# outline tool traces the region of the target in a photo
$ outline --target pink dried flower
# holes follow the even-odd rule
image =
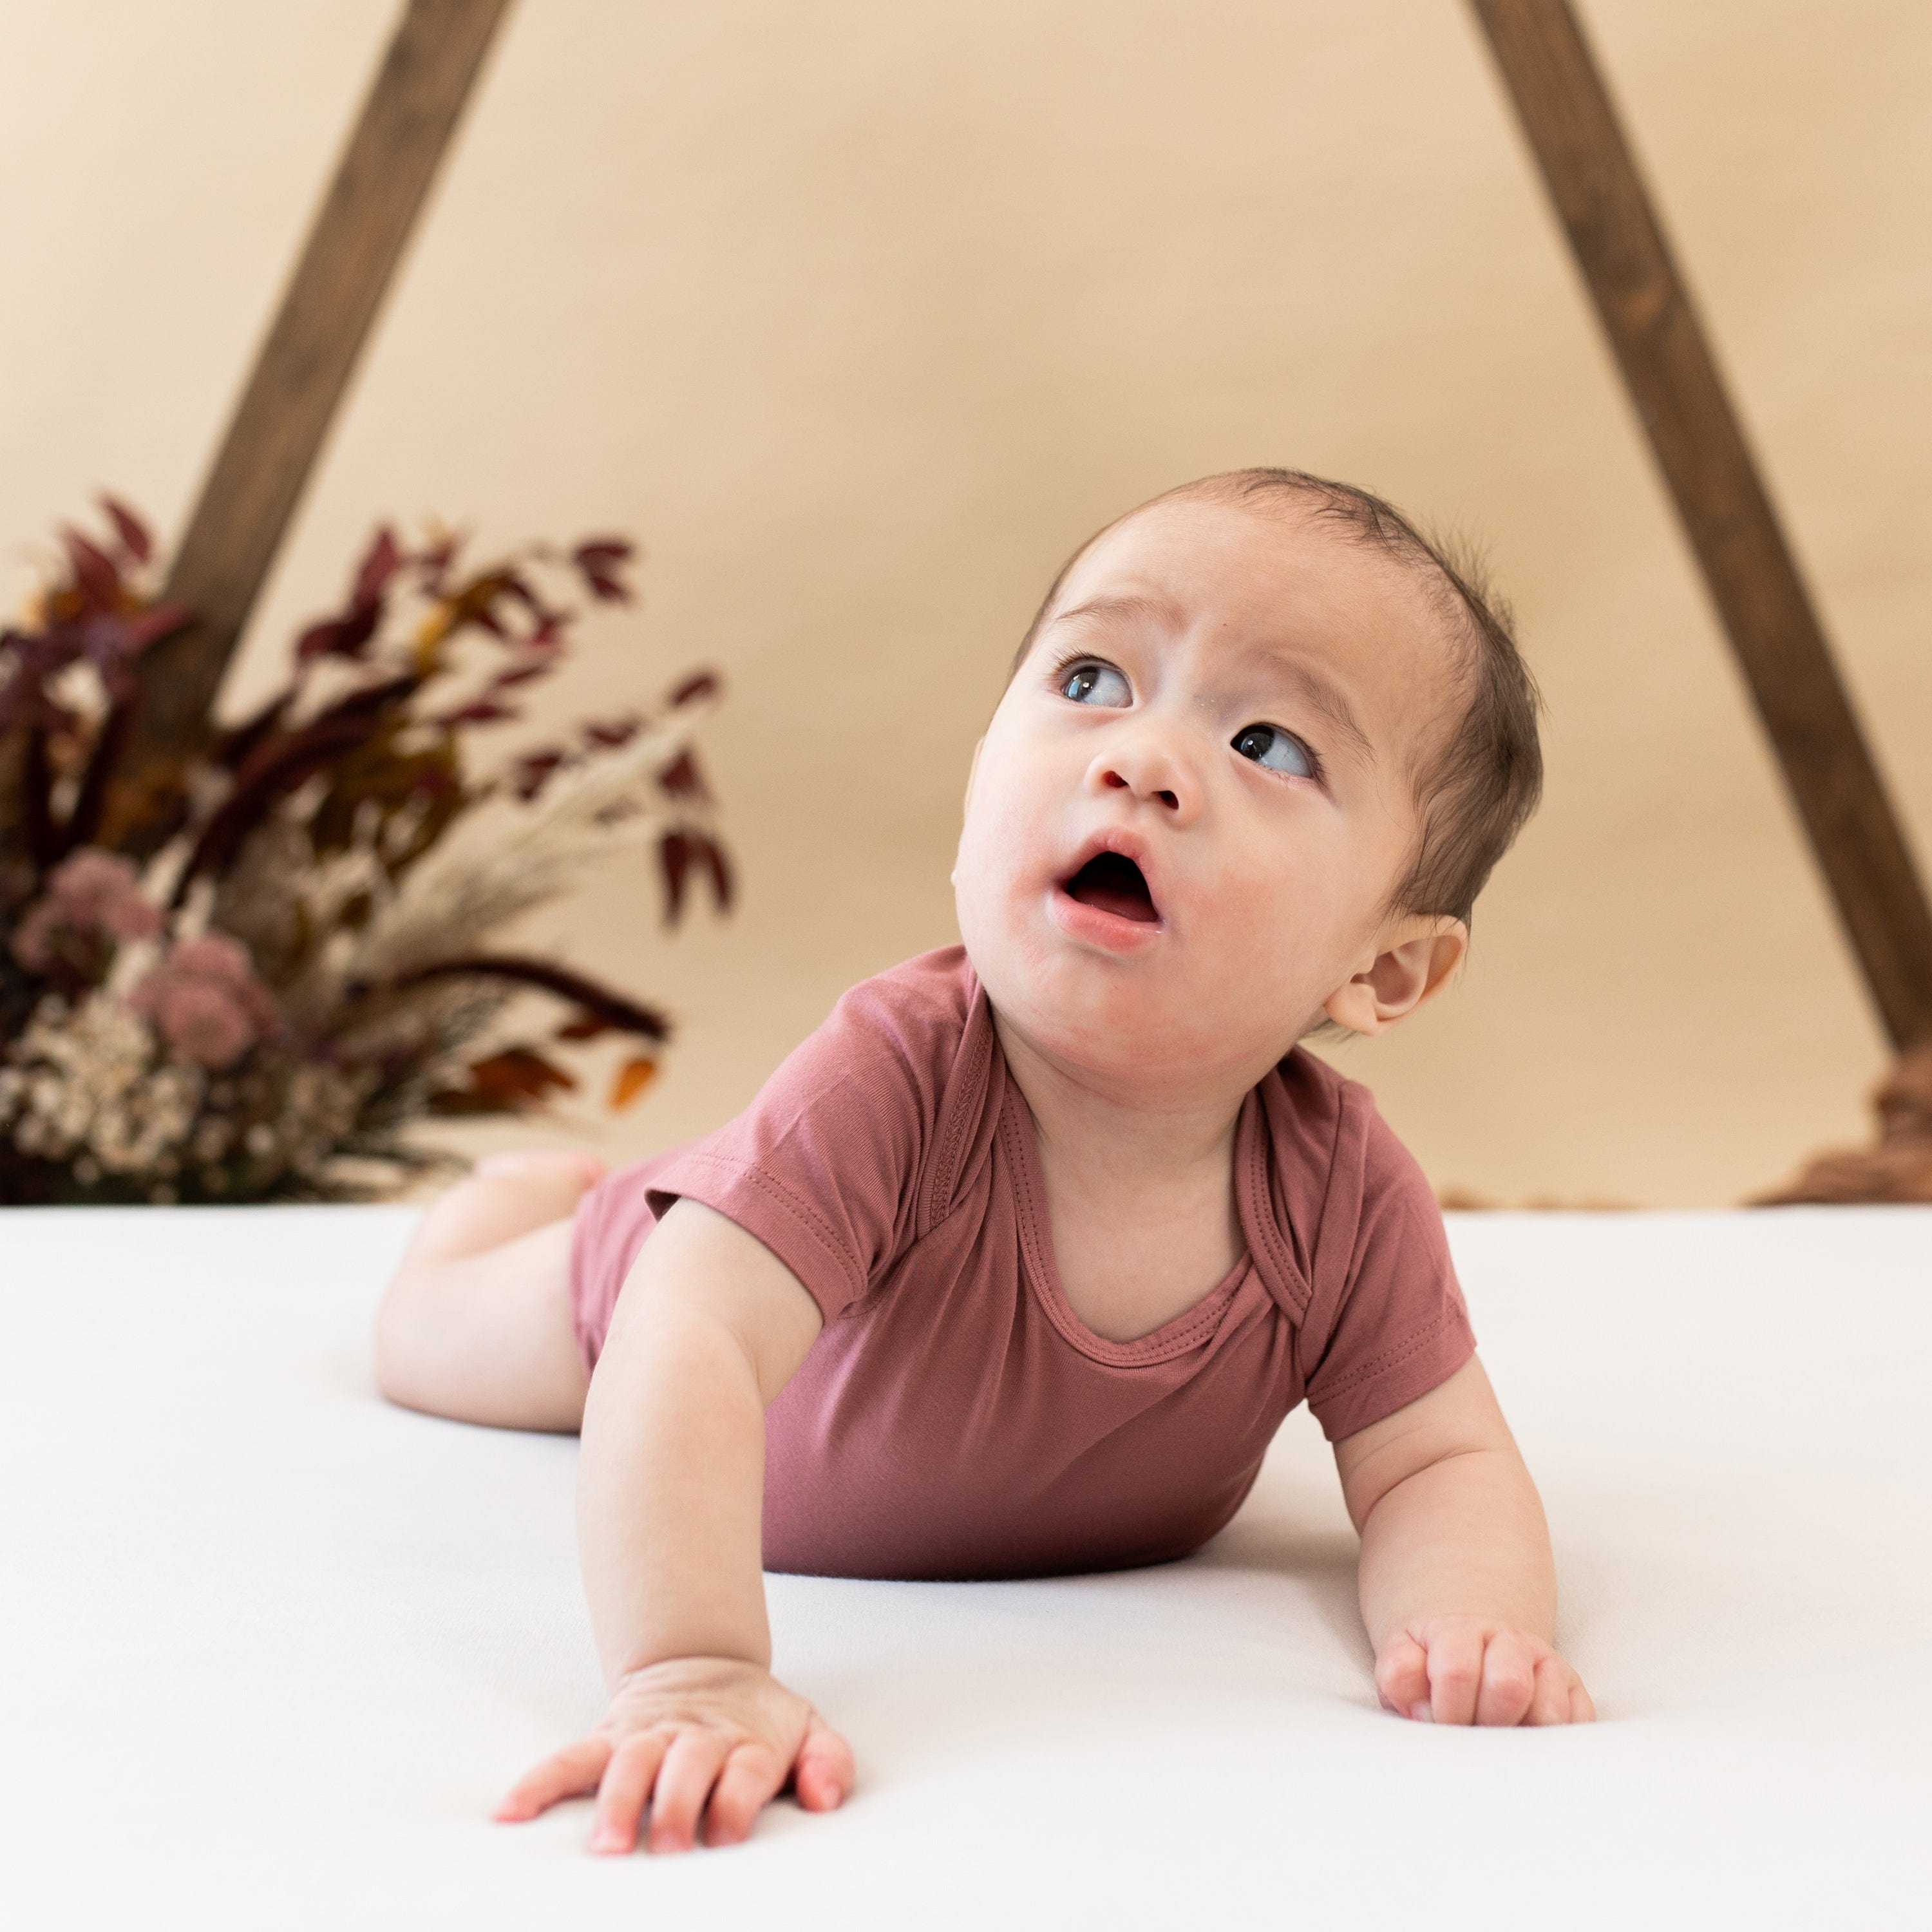
[[[10,940],[11,950],[20,964],[30,971],[44,972],[52,964],[62,932],[85,940],[128,940],[151,937],[161,928],[160,912],[140,894],[137,870],[126,857],[88,846],[74,852],[49,875],[45,891],[23,916]]]
[[[278,1024],[279,1013],[272,997],[254,976],[246,947],[228,934],[214,932],[176,946],[139,981],[129,995],[129,1005],[154,1022],[170,1046],[181,1057],[218,1071],[229,1067]]]

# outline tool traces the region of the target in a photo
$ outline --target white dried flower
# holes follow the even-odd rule
[[[67,1160],[87,1150],[110,1173],[141,1173],[154,1168],[186,1134],[200,1105],[205,1080],[200,1070],[167,1061],[155,1065],[155,1037],[145,1021],[118,998],[96,991],[73,1010],[57,994],[40,1000],[8,1055],[24,1078],[17,1087],[10,1083],[15,1143],[23,1152],[49,1160]]]

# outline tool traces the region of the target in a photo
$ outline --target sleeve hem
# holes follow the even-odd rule
[[[650,1190],[653,1210],[661,1215],[672,1199],[688,1196],[725,1216],[765,1246],[797,1277],[829,1323],[862,1295],[867,1287],[863,1270],[824,1224],[822,1218],[764,1169],[694,1151],[673,1162],[655,1178]]]
[[[1358,1432],[1434,1390],[1466,1363],[1475,1352],[1475,1338],[1466,1312],[1460,1306],[1447,1310],[1424,1330],[1380,1354],[1334,1388],[1309,1394],[1309,1406],[1330,1443]]]

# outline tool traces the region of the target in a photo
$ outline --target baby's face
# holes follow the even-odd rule
[[[1312,516],[1180,498],[1149,506],[1102,536],[1074,567],[994,716],[976,759],[953,878],[962,938],[997,1011],[1036,1046],[1072,1063],[1173,1085],[1252,1084],[1324,1013],[1360,1025],[1361,995],[1348,990],[1393,946],[1454,922],[1383,912],[1414,856],[1420,830],[1410,775],[1454,718],[1445,621],[1411,574]]]

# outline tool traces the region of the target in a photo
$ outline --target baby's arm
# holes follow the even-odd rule
[[[752,1236],[700,1203],[680,1199],[646,1241],[621,1291],[584,1406],[578,1485],[579,1542],[593,1630],[613,1698],[594,1733],[555,1754],[521,1780],[496,1814],[502,1820],[530,1818],[563,1797],[598,1790],[592,1850],[628,1851],[646,1801],[652,1807],[651,1850],[690,1849],[704,1814],[711,1844],[743,1838],[761,1807],[790,1780],[808,1808],[835,1807],[850,1786],[850,1749],[807,1703],[772,1678],[760,1552],[764,1408],[795,1371],[822,1325],[818,1307],[790,1270]]]
[[[1347,1506],[1361,1538],[1359,1600],[1376,1658],[1376,1688],[1386,1708],[1441,1723],[1513,1725],[1588,1720],[1596,1714],[1580,1679],[1553,1648],[1556,1583],[1545,1521],[1538,1497],[1480,1363],[1473,1358],[1433,1391],[1334,1445]]]

